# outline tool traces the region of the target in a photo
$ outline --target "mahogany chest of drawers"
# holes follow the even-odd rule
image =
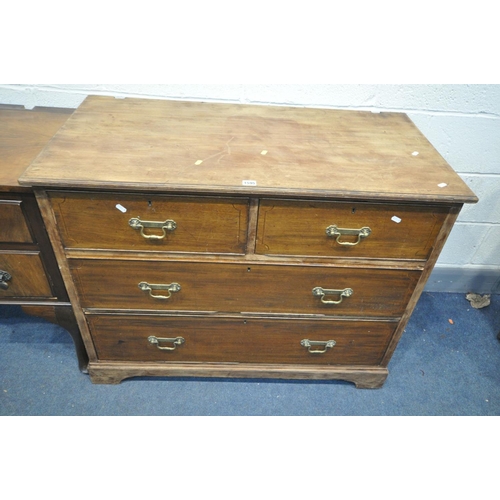
[[[0,305],[20,305],[26,313],[42,317],[60,325],[70,333],[74,341],[80,369],[86,371],[88,359],[71,306],[34,194],[30,188],[19,185],[18,178],[70,115],[72,110],[40,108],[26,111],[23,107],[0,105]]]
[[[34,188],[89,355],[89,373],[93,383],[116,383],[130,376],[154,376],[262,377],[348,380],[363,388],[381,387],[388,374],[387,366],[418,298],[463,204],[478,201],[471,191],[404,114],[224,104],[88,97],[19,180]]]

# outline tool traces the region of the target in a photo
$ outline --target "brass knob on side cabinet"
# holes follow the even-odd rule
[[[7,290],[9,286],[9,284],[7,282],[11,280],[12,276],[7,272],[2,270],[0,270],[0,289],[5,290]]]

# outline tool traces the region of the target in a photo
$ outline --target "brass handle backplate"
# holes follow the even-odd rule
[[[0,289],[6,290],[9,288],[9,284],[7,282],[11,280],[12,276],[7,272],[2,270],[0,270]]]
[[[315,287],[312,291],[313,295],[321,297],[321,302],[325,304],[340,304],[344,297],[349,297],[353,294],[353,290],[350,288],[346,288],[341,290],[331,289],[324,289],[321,287]],[[324,297],[328,295],[335,295],[339,296],[339,300],[328,300]]]
[[[176,347],[185,343],[185,339],[183,337],[169,338],[159,338],[155,336],[148,336],[148,342],[154,345],[161,350],[167,350],[171,351],[176,349]],[[167,343],[172,344],[172,347],[163,345],[163,346],[159,343]]]
[[[354,246],[360,243],[361,240],[367,237],[371,234],[371,229],[368,227],[363,227],[359,229],[340,228],[335,225],[331,225],[326,228],[326,234],[331,237],[336,237],[336,242],[341,245],[350,246]],[[340,242],[340,238],[344,235],[353,236],[357,236],[357,240],[355,242],[341,241]]]
[[[301,339],[301,346],[306,347],[308,348],[308,352],[312,354],[322,354],[326,352],[329,348],[333,348],[336,344],[335,340],[321,341],[315,341],[307,339],[303,339],[302,341]],[[321,350],[315,349],[317,350],[312,350],[310,349],[314,346],[322,346],[325,348]]]
[[[161,240],[165,238],[168,231],[172,231],[176,229],[177,223],[173,220],[169,219],[162,222],[148,221],[141,221],[139,217],[129,219],[129,224],[133,229],[140,230],[141,235],[145,238],[151,240]],[[144,228],[152,228],[161,229],[162,233],[161,235],[149,234],[144,234]]]
[[[166,300],[170,298],[173,292],[180,292],[181,288],[180,284],[176,283],[166,284],[152,284],[145,282],[141,282],[137,286],[143,291],[148,291],[150,296],[155,299]],[[168,293],[168,295],[153,295],[152,290],[166,290]]]

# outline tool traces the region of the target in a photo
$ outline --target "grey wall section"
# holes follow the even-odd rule
[[[492,266],[478,266],[473,268],[446,266],[436,266],[433,271],[425,287],[425,291],[434,292],[441,292],[464,293],[470,292],[482,294],[500,293],[500,271],[498,267]]]

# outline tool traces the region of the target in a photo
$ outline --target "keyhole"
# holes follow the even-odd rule
[[[247,269],[247,272],[250,272],[251,270],[251,269],[249,266]]]
[[[354,214],[355,214],[356,210],[355,206],[354,208],[353,206],[351,213]]]

